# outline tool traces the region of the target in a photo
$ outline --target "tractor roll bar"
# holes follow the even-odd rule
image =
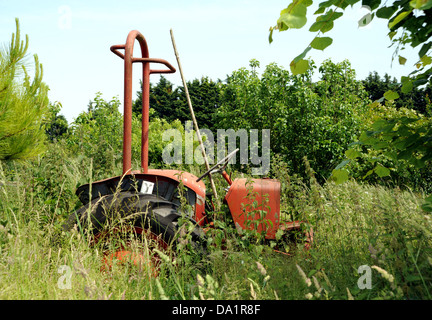
[[[131,169],[131,140],[132,130],[131,126],[132,120],[132,63],[139,62],[143,64],[142,87],[142,126],[141,149],[141,168],[144,173],[148,173],[148,151],[149,129],[149,102],[150,82],[149,78],[150,74],[159,73],[173,73],[177,71],[170,63],[162,59],[149,58],[149,53],[147,43],[143,35],[138,30],[131,30],[128,35],[125,45],[114,45],[109,48],[112,52],[124,60],[124,125],[123,148],[123,174],[127,174]],[[133,57],[133,49],[135,40],[138,40],[141,48],[141,58],[137,58]],[[158,63],[163,64],[169,69],[157,70],[150,70],[150,63]],[[124,54],[119,51],[124,49]]]

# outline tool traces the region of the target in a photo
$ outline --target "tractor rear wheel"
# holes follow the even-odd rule
[[[136,230],[145,230],[145,232],[138,232],[139,236],[145,235],[150,237],[153,243],[157,243],[160,249],[166,249],[171,245],[174,249],[179,242],[186,240],[179,238],[180,221],[182,216],[177,205],[153,194],[143,194],[131,192],[119,192],[94,199],[70,215],[64,226],[64,230],[71,230],[75,225],[81,230],[86,230],[90,232],[94,241],[93,244],[97,243],[101,239],[106,239],[116,231],[128,229],[133,233],[137,234]],[[191,218],[187,218],[194,226],[189,238],[193,249],[199,253],[203,253],[205,244],[204,237],[204,233],[200,226]]]

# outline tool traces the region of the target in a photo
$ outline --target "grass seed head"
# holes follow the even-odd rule
[[[257,261],[257,263],[256,261],[257,267],[260,272],[263,276],[266,276],[267,272],[266,270],[261,263]]]
[[[306,285],[309,287],[313,284],[312,283],[311,279],[309,279],[301,268],[297,263],[296,266],[298,270]]]
[[[203,287],[205,282],[203,278],[200,274],[197,274],[197,284],[201,287]]]
[[[378,271],[384,279],[386,279],[390,284],[392,289],[395,289],[394,280],[394,279],[393,275],[392,275],[385,270],[379,267],[374,265],[374,266],[370,267]]]
[[[349,289],[347,288],[346,287],[347,292],[348,300],[354,300],[354,298],[351,293]]]

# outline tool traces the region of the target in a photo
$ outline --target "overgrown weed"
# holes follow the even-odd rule
[[[420,207],[424,196],[405,190],[363,184],[353,181],[340,185],[329,182],[321,186],[313,178],[313,170],[309,169],[309,182],[290,174],[286,164],[277,161],[272,164],[273,177],[282,181],[282,216],[286,221],[307,220],[314,228],[314,243],[309,251],[303,250],[301,242],[293,255],[289,256],[277,253],[267,244],[238,233],[230,218],[227,208],[222,206],[220,211],[212,214],[216,227],[207,233],[207,252],[204,259],[194,255],[189,240],[190,228],[187,224],[180,235],[185,241],[179,250],[165,256],[169,259],[161,259],[158,276],[150,276],[149,268],[137,268],[133,263],[116,265],[110,272],[102,271],[104,254],[101,247],[89,245],[88,235],[76,229],[62,233],[61,226],[69,213],[80,204],[74,193],[76,185],[94,180],[90,168],[84,170],[77,159],[60,159],[53,154],[45,158],[43,167],[28,163],[0,165],[0,299],[271,299],[430,299],[432,283],[432,219]],[[371,288],[360,288],[362,266],[370,267]],[[131,253],[145,253],[147,244],[130,239]],[[225,181],[216,175],[215,181],[220,195],[224,195]],[[57,164],[62,169],[53,175]],[[233,172],[233,178],[242,174]]]

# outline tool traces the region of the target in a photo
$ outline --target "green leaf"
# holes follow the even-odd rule
[[[405,150],[401,152],[397,155],[397,159],[400,160],[410,160],[412,157],[412,151],[410,150]]]
[[[374,163],[378,161],[379,160],[381,160],[377,157],[373,157],[369,159],[369,162]]]
[[[345,151],[345,154],[348,159],[350,159],[354,160],[356,158],[361,156],[361,152],[358,151],[353,149],[349,149]]]
[[[364,179],[370,175],[374,172],[374,169],[372,169],[368,171],[364,177],[363,175],[363,179]]]
[[[423,10],[427,10],[431,8],[432,8],[432,0],[413,0],[411,1],[410,2],[410,6],[415,9]]]
[[[423,78],[423,79],[421,78],[419,79],[418,79],[413,82],[414,86],[420,86],[426,84],[428,81],[428,79]]]
[[[397,33],[396,31],[395,31],[391,32],[390,31],[388,35],[391,41],[393,38]]]
[[[407,81],[407,82],[403,84],[401,88],[401,92],[406,94],[407,93],[411,92],[413,88],[413,81]]]
[[[397,160],[397,156],[396,152],[390,151],[385,151],[387,152],[383,152],[383,155],[393,160]]]
[[[424,66],[428,65],[432,63],[432,57],[425,55],[421,57],[420,61],[422,62],[423,66]]]
[[[331,177],[333,181],[335,181],[336,184],[341,184],[348,180],[349,178],[348,171],[344,169],[333,169]]]
[[[407,60],[407,59],[399,55],[399,59],[398,57],[399,63],[401,65],[405,65],[405,64]]]
[[[269,31],[270,31],[268,40],[270,44],[271,43],[273,42],[273,33],[274,29],[272,26]]]
[[[277,240],[281,239],[284,233],[282,230],[283,229],[278,229],[278,232],[277,230],[275,237],[276,237],[276,241]]]
[[[343,17],[343,13],[342,12],[338,12],[335,11],[331,12],[329,14],[330,17],[328,18],[333,21],[341,17],[342,15]]]
[[[292,61],[290,65],[290,69],[293,74],[294,75],[306,73],[306,72],[309,68],[309,62],[306,60],[302,59],[297,62]]]
[[[294,63],[296,63],[301,60],[305,58],[306,54],[312,49],[309,45],[302,53],[295,58],[293,59]]]
[[[326,1],[319,3],[319,8],[328,8],[336,3],[336,1],[339,1],[337,0],[329,0],[327,1]]]
[[[422,159],[418,159],[414,157],[413,156],[410,160],[410,163],[414,165],[415,168],[419,169],[424,168],[426,164],[425,163]]]
[[[376,174],[380,177],[390,176],[390,170],[387,168],[386,168],[380,164],[378,164],[375,168],[374,170]]]
[[[307,20],[306,16],[307,8],[306,4],[302,1],[297,1],[299,2],[294,2],[290,4],[287,8],[282,10],[279,18],[277,21],[278,27],[279,25],[279,30],[283,31],[291,28],[300,29],[306,24]]]
[[[350,160],[348,159],[346,159],[344,160],[336,166],[335,170],[341,169],[342,168],[350,162]]]
[[[383,7],[377,10],[376,15],[379,18],[387,19],[387,20],[391,18],[396,11],[397,10],[397,6],[393,7]]]
[[[343,13],[332,11],[334,10],[330,10],[325,14],[318,17],[317,16],[316,22],[310,27],[309,31],[314,32],[320,31],[323,33],[330,31],[333,27],[334,25],[333,21],[337,19],[343,15]]]
[[[428,52],[432,45],[432,41],[430,41],[430,42],[423,45],[419,52],[419,57],[423,57]]]
[[[315,10],[314,15],[320,14],[324,13],[326,8],[325,7],[321,7],[316,11]]]
[[[311,43],[311,47],[318,50],[323,50],[327,47],[332,44],[333,40],[332,38],[328,37],[316,37]]]
[[[377,142],[377,139],[372,136],[372,134],[370,134],[370,131],[363,131],[360,136],[358,140],[364,144],[369,145],[373,144]]]
[[[368,7],[372,10],[374,10],[381,4],[381,0],[362,0],[362,6],[364,6]]]
[[[384,119],[377,119],[371,126],[371,128],[375,130],[375,131],[382,132],[387,125],[388,125],[388,121]]]
[[[415,122],[419,120],[419,118],[416,118],[404,116],[402,117],[398,120],[398,121],[403,124],[409,124]]]
[[[389,29],[391,29],[407,17],[412,11],[412,8],[411,10],[402,12],[397,15],[392,21],[390,21],[388,25]]]
[[[316,32],[320,31],[320,29],[324,27],[326,23],[325,21],[318,21],[314,23],[313,23],[310,28],[309,31],[312,32]]]
[[[389,145],[389,143],[384,141],[381,141],[376,143],[371,147],[376,150],[380,150],[388,147]]]
[[[384,93],[384,98],[387,100],[395,100],[399,98],[399,94],[398,93],[391,90],[388,90],[388,91]]]
[[[413,144],[417,144],[420,140],[420,136],[417,132],[412,134],[405,139],[405,146],[408,147],[412,146]]]
[[[364,27],[366,26],[373,20],[374,14],[369,13],[365,15],[360,19],[359,18],[358,25],[360,27]]]
[[[393,141],[393,147],[396,149],[401,151],[406,149],[406,143],[405,139],[398,138],[394,143]]]

